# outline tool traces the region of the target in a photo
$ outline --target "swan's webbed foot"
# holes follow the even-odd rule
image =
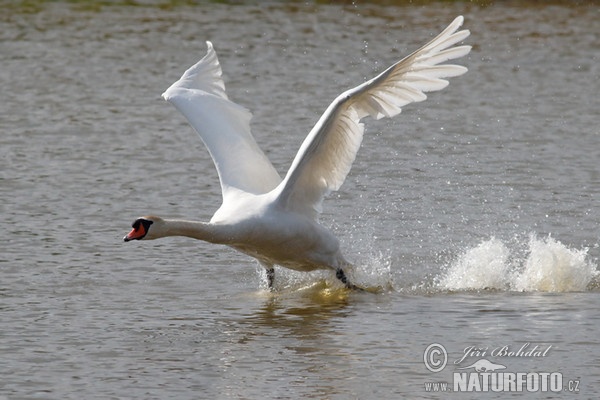
[[[352,290],[363,291],[364,291],[364,289],[350,282],[346,276],[344,271],[340,268],[336,269],[336,278],[340,280],[345,286],[347,288]]]
[[[267,280],[268,290],[272,291],[273,289],[274,280],[275,276],[275,272],[274,265],[270,263],[263,261],[259,260],[259,264],[265,269],[266,275]]]
[[[266,270],[267,282],[269,290],[273,290],[273,287],[275,275],[275,271],[274,267],[273,267],[266,268]]]

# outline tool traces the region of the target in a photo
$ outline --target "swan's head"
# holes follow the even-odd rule
[[[142,217],[135,220],[132,225],[132,230],[124,237],[124,241],[126,242],[134,240],[149,240],[158,238],[159,236],[155,234],[159,231],[164,221],[161,218],[153,216],[148,216],[146,217]]]

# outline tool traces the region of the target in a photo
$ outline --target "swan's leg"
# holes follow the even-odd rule
[[[266,272],[267,282],[269,290],[273,289],[274,278],[275,276],[275,272],[273,264],[271,264],[260,261],[260,264],[265,268]]]
[[[272,290],[275,276],[275,271],[273,266],[272,266],[268,268],[267,267],[266,271],[268,286],[270,290]]]
[[[337,268],[336,271],[336,276],[346,287],[346,288],[354,290],[364,291],[364,289],[351,283],[346,276],[342,268]]]

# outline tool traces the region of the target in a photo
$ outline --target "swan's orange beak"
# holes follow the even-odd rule
[[[143,239],[146,235],[150,226],[154,222],[152,221],[141,218],[135,221],[132,225],[133,229],[124,237],[124,241],[127,242],[133,240],[139,240]]]
[[[133,229],[124,237],[124,241],[127,242],[132,240],[136,240],[142,239],[145,235],[146,233],[144,227],[140,224],[138,228],[137,229],[135,228]]]

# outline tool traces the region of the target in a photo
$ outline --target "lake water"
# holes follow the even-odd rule
[[[205,399],[312,398],[326,399],[471,398],[487,388],[486,398],[599,398],[600,390],[600,282],[599,278],[600,134],[598,93],[600,88],[600,7],[592,2],[485,2],[417,2],[408,5],[318,4],[297,2],[242,5],[150,2],[136,6],[104,2],[27,2],[3,2],[0,20],[0,213],[0,399]],[[422,44],[461,13],[474,51],[461,61],[470,71],[424,102],[407,106],[395,120],[368,122],[363,146],[343,188],[326,200],[322,222],[338,234],[347,258],[357,265],[351,276],[361,285],[385,287],[380,294],[341,291],[330,272],[304,274],[278,269],[275,292],[265,291],[264,274],[256,262],[229,249],[183,238],[124,244],[122,239],[134,218],[148,213],[207,221],[221,202],[215,169],[200,140],[177,111],[159,95],[206,51],[205,40],[212,40],[219,55],[230,98],[254,111],[253,134],[283,174],[306,134],[335,95],[371,77]],[[449,383],[452,393],[429,393],[438,382]]]

